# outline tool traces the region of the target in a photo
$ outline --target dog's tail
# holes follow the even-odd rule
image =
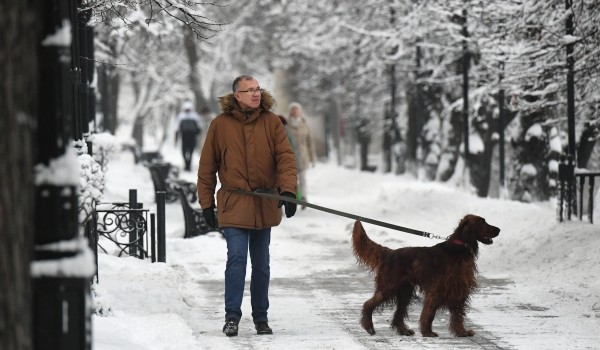
[[[384,253],[390,249],[378,244],[371,240],[367,235],[360,221],[357,220],[353,228],[352,239],[354,254],[360,264],[365,266],[373,270],[377,270],[380,264],[381,258]]]

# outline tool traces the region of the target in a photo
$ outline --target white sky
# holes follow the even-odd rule
[[[408,325],[418,332],[414,337],[400,337],[388,328],[394,309],[386,309],[373,317],[377,335],[369,336],[359,325],[361,307],[373,292],[372,275],[355,263],[350,244],[350,231],[353,220],[309,209],[301,211],[272,230],[271,256],[270,323],[274,336],[256,336],[252,325],[248,285],[246,289],[239,337],[229,339],[221,333],[224,319],[223,285],[226,251],[225,241],[215,233],[183,240],[183,217],[179,203],[167,204],[167,264],[101,254],[100,259],[100,282],[96,287],[96,307],[110,310],[105,317],[93,316],[93,341],[95,350],[130,349],[390,349],[452,348],[478,349],[491,343],[501,348],[528,349],[598,349],[600,340],[600,232],[597,225],[576,221],[557,224],[554,204],[549,202],[531,204],[479,197],[441,183],[420,182],[409,176],[359,172],[323,162],[308,171],[308,198],[312,203],[445,236],[450,234],[465,214],[472,213],[482,216],[502,230],[492,246],[480,246],[479,277],[481,288],[472,296],[472,307],[468,314],[468,326],[476,332],[474,339],[456,338],[447,331],[448,315],[439,312],[433,326],[441,338],[423,338],[418,331],[419,303],[412,306]],[[134,165],[132,155],[124,152],[109,163],[104,201],[125,201],[130,188],[138,189],[138,199],[155,213],[153,189],[148,170],[141,165]],[[364,224],[371,239],[391,248],[413,245],[430,246],[438,241]],[[179,166],[183,164],[180,153],[170,141],[161,149],[167,160]],[[195,182],[195,167],[192,173],[182,173],[181,177]],[[600,220],[598,209],[594,218]]]

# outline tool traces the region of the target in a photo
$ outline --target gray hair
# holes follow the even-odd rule
[[[248,75],[243,75],[236,77],[232,85],[232,91],[235,92],[236,92],[239,87],[239,85],[240,81],[245,80],[252,80],[256,79],[252,76]]]
[[[302,114],[302,107],[300,103],[296,102],[291,102],[288,107],[288,114],[289,116],[291,112],[294,107],[297,107],[300,111]]]

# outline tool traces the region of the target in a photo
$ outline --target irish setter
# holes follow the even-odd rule
[[[490,225],[481,217],[474,215],[466,215],[452,234],[447,240],[432,247],[407,247],[393,250],[373,242],[366,234],[360,221],[355,222],[352,238],[354,252],[359,263],[371,269],[376,274],[374,296],[364,303],[361,322],[362,327],[371,335],[375,334],[372,318],[373,310],[395,303],[396,309],[391,326],[398,334],[411,336],[416,333],[406,325],[408,307],[416,296],[417,288],[423,293],[423,307],[420,318],[420,332],[425,337],[434,337],[438,336],[432,329],[432,323],[438,309],[448,309],[451,315],[449,328],[457,337],[474,336],[474,330],[465,330],[464,321],[471,294],[476,287],[476,260],[478,253],[478,242],[488,245],[493,243],[492,238],[499,236],[500,228]]]

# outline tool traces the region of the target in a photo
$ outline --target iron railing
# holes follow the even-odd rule
[[[103,238],[114,245],[118,251],[117,256],[122,256],[125,254],[142,259],[150,257],[148,250],[155,242],[155,233],[148,230],[148,221],[149,209],[131,208],[129,203],[100,203],[95,212],[96,230],[98,238],[98,247],[108,254],[107,248],[102,245],[108,245],[100,239]],[[148,236],[150,236],[150,244],[148,241]],[[141,207],[138,202],[136,207]]]
[[[579,219],[582,220],[583,219],[584,199],[585,194],[584,189],[586,178],[588,179],[588,191],[587,195],[588,203],[588,222],[593,223],[594,204],[595,186],[595,177],[600,177],[600,172],[596,171],[577,170],[574,177],[579,178],[579,188],[578,192],[579,198]]]
[[[137,203],[137,190],[130,190],[129,197],[129,202],[97,203],[91,217],[85,224],[85,230],[89,245],[94,253],[96,268],[96,283],[99,283],[98,260],[98,249],[105,253],[120,256],[130,256],[142,259],[150,258],[152,262],[166,262],[166,253],[164,229],[165,225],[165,205],[164,192],[157,193],[159,200],[157,204],[157,214],[151,214],[148,209],[144,209],[141,203]]]
[[[583,220],[584,208],[584,197],[587,197],[587,206],[588,222],[593,223],[594,202],[595,192],[595,177],[600,177],[600,171],[590,171],[583,169],[576,169],[575,164],[572,158],[563,156],[560,160],[559,167],[559,174],[558,213],[558,219],[561,223],[564,219],[571,220],[571,215],[575,215],[579,220]],[[587,188],[587,195],[585,190],[586,182],[586,178],[588,179]],[[579,186],[577,186],[577,179],[579,179]]]

